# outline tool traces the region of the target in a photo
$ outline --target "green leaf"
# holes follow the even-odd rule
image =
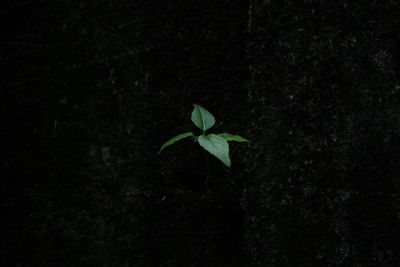
[[[229,145],[227,141],[223,138],[217,135],[213,134],[206,135],[208,136],[203,135],[199,136],[198,140],[200,145],[201,146],[207,151],[216,157],[224,163],[227,167],[231,167],[231,164],[229,156]]]
[[[233,135],[228,133],[222,133],[217,135],[223,138],[228,141],[245,142],[252,142],[242,137],[237,135]]]
[[[161,152],[165,147],[169,146],[182,139],[190,136],[195,137],[195,135],[190,131],[176,136],[173,138],[169,140],[165,143],[163,145],[159,151],[158,153],[162,153]]]
[[[199,105],[195,104],[191,115],[191,119],[194,124],[204,132],[205,131],[212,127],[215,123],[215,119],[213,115],[208,111]]]

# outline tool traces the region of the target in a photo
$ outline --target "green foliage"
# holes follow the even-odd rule
[[[229,155],[229,146],[228,141],[245,142],[250,142],[250,141],[240,136],[227,133],[215,134],[210,134],[206,135],[205,131],[211,128],[215,123],[215,119],[213,115],[208,111],[199,105],[194,105],[193,104],[194,108],[191,115],[191,120],[197,127],[203,131],[202,135],[196,136],[190,131],[179,135],[171,139],[164,143],[159,151],[159,153],[166,147],[171,145],[180,140],[189,136],[194,137],[194,141],[198,140],[199,145],[204,148],[204,149],[224,163],[227,167],[231,167],[231,163]]]
[[[233,135],[228,133],[222,133],[217,135],[223,138],[227,141],[246,142],[252,142],[242,137],[237,135]]]
[[[210,128],[215,124],[215,119],[213,115],[208,111],[202,107],[198,105],[195,104],[192,112],[191,119],[194,124],[203,131],[203,133]]]
[[[165,143],[164,144],[159,151],[160,154],[162,150],[166,147],[173,144],[178,141],[185,138],[190,136],[195,137],[195,135],[190,131],[185,133],[184,133],[176,136],[169,140]]]
[[[199,136],[198,141],[200,146],[201,146],[207,151],[222,161],[226,166],[230,167],[231,165],[230,159],[229,156],[229,145],[227,141],[223,138],[217,135],[213,134],[206,135],[208,136],[203,135]]]

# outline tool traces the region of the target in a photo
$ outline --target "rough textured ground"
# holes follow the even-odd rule
[[[400,203],[400,4],[396,1],[303,0],[195,1],[116,1],[19,0],[2,2],[0,10],[0,110],[1,122],[0,183],[1,213],[0,266],[10,266],[286,266],[399,266]],[[160,156],[156,153],[164,141],[179,133],[194,129],[189,118],[193,103],[201,104],[214,114],[217,120],[214,132],[232,132],[253,140],[252,144],[231,144],[232,169],[228,169],[212,158],[211,197],[203,186],[206,173],[201,148],[187,140],[165,150]]]

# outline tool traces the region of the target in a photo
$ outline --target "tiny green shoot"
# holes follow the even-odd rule
[[[160,154],[162,150],[180,140],[188,137],[192,137],[203,149],[211,154],[221,161],[225,165],[228,167],[231,167],[231,162],[229,154],[229,146],[228,141],[243,142],[250,142],[250,141],[240,136],[227,133],[213,134],[207,134],[206,136],[206,131],[213,127],[215,123],[215,118],[211,113],[201,106],[195,104],[191,115],[191,119],[194,124],[202,131],[202,134],[196,137],[192,131],[180,134],[176,136],[164,143],[159,151]]]

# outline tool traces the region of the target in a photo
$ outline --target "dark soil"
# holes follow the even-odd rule
[[[34,1],[2,1],[0,8],[0,114],[1,118],[0,181],[1,211],[0,266],[196,266],[300,267],[305,266],[395,267],[400,265],[400,108],[400,5],[399,1],[351,0],[319,1],[310,0],[154,1],[101,0],[95,1],[42,0]],[[203,185],[207,174],[201,148],[189,140],[183,140],[158,155],[158,150],[165,141],[182,132],[196,130],[190,120],[190,114],[195,103],[203,106],[215,115],[217,122],[210,133],[229,132],[252,140],[251,144],[233,143],[230,147],[232,168],[228,168],[211,156],[210,194]]]

